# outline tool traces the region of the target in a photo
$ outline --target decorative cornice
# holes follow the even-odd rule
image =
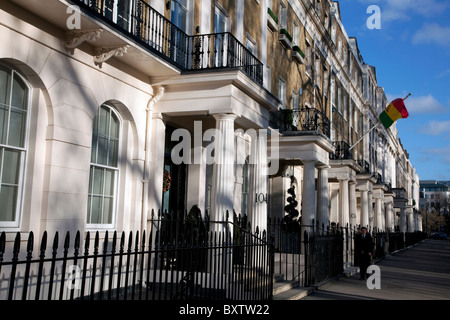
[[[122,56],[126,53],[129,46],[130,45],[125,45],[125,46],[106,48],[100,48],[96,49],[94,58],[94,63],[97,65],[101,65],[101,64],[109,59],[114,56]]]
[[[88,42],[94,42],[98,39],[100,38],[100,33],[104,30],[102,29],[97,29],[95,30],[91,30],[67,31],[65,36],[64,45],[67,49],[74,49],[80,46],[83,42],[87,41]]]

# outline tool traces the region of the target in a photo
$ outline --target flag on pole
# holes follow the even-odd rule
[[[380,115],[379,117],[381,121],[381,122],[386,129],[390,127],[393,123],[399,119],[403,119],[408,118],[409,114],[405,106],[404,101],[407,97],[408,98],[410,94],[405,98],[404,99],[400,98],[396,99],[391,102]]]

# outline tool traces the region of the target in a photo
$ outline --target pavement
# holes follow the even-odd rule
[[[306,294],[301,300],[450,300],[450,242],[446,240],[439,240],[427,239],[417,244],[393,253],[381,260],[374,261],[374,265],[379,268],[370,276],[368,281],[360,280],[360,274],[355,272],[345,276],[341,276],[327,282],[320,284]]]

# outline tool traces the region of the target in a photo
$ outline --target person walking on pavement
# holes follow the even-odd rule
[[[363,280],[367,278],[367,269],[370,264],[373,248],[373,240],[371,236],[367,231],[367,227],[361,227],[361,233],[358,235],[356,245],[356,251],[359,256],[360,275],[360,279]]]

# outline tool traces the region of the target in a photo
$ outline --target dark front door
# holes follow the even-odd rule
[[[171,141],[171,135],[174,129],[174,128],[168,126],[166,129],[165,154],[164,163],[163,186],[163,212],[166,212],[176,214],[184,214],[186,203],[186,164],[181,164],[177,165],[172,162],[171,155],[172,149],[176,142]]]

